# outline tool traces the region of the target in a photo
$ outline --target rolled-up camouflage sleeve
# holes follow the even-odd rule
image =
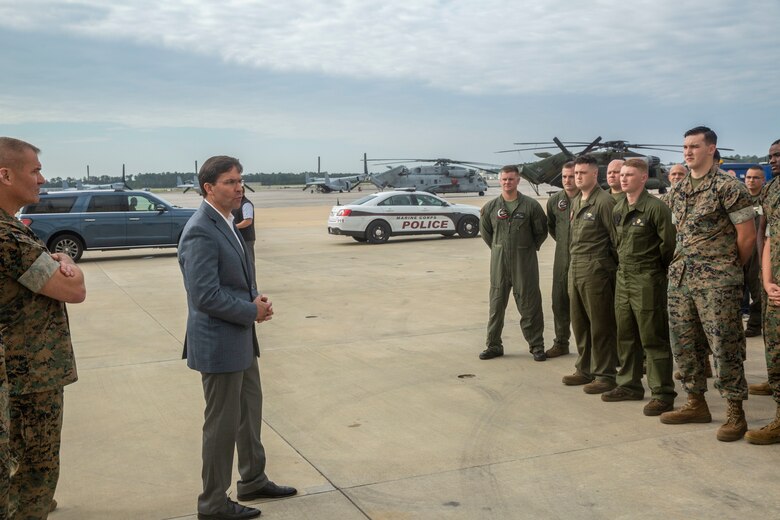
[[[51,257],[47,251],[42,251],[32,264],[22,275],[17,281],[32,292],[39,293],[53,275],[59,268],[59,263]]]
[[[723,193],[723,206],[728,213],[730,221],[735,225],[755,218],[756,214],[747,189],[739,181],[735,181],[728,184]]]

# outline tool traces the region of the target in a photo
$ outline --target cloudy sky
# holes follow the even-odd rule
[[[194,163],[217,153],[239,156],[248,172],[316,170],[317,155],[329,172],[360,171],[362,152],[374,157],[441,157],[493,163],[533,161],[533,154],[494,154],[518,141],[616,139],[642,143],[681,143],[683,131],[700,124],[710,125],[720,136],[720,144],[742,154],[765,154],[770,142],[780,137],[780,68],[774,63],[780,53],[780,1],[680,0],[513,0],[341,0],[337,1],[193,0],[135,0],[128,2],[89,0],[0,0],[0,68],[0,134],[23,138],[41,147],[45,175],[83,177],[89,164],[92,175],[118,174],[124,162],[129,172],[194,171]],[[676,156],[659,153],[665,161]]]

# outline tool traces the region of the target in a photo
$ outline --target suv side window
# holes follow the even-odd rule
[[[76,194],[68,196],[63,196],[42,198],[38,203],[29,205],[21,212],[24,214],[64,213],[69,213],[77,198]]]
[[[135,194],[126,196],[129,211],[155,211],[155,206],[160,202],[151,199],[142,195]]]
[[[93,195],[88,205],[87,212],[117,212],[128,211],[128,199],[127,195],[121,194],[107,194],[105,195]]]

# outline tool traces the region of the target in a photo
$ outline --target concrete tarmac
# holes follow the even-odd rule
[[[607,519],[778,518],[780,502],[776,481],[780,447],[718,442],[714,433],[725,417],[725,402],[709,382],[713,423],[670,426],[642,414],[643,402],[606,403],[576,387],[563,386],[561,377],[574,371],[575,354],[534,363],[519,328],[517,310],[510,304],[504,333],[505,357],[481,362],[488,308],[489,251],[482,240],[438,237],[392,238],[384,245],[359,244],[348,238],[327,235],[327,214],[337,198],[343,203],[366,193],[320,195],[298,190],[263,190],[249,196],[256,203],[258,283],[274,303],[274,319],[257,327],[262,351],[260,362],[264,394],[263,435],[271,480],[300,489],[298,497],[254,502],[264,518],[281,520],[534,519]],[[187,305],[174,249],[85,253],[81,265],[86,275],[89,296],[84,304],[68,306],[80,380],[66,388],[61,477],[56,496],[60,506],[51,519],[194,519],[200,488],[200,442],[204,402],[199,374],[188,369],[181,359]],[[552,346],[553,330],[550,295],[554,242],[548,238],[539,254],[547,346]],[[767,379],[761,337],[748,339],[746,371],[750,384]],[[745,406],[750,428],[760,427],[775,415],[772,398],[752,396]],[[197,194],[163,193],[171,201],[194,208],[201,201]],[[453,196],[449,199],[480,206],[499,192],[492,187],[487,197]],[[685,400],[678,383],[678,407]]]

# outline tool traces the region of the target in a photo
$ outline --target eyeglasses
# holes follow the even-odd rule
[[[225,185],[229,187],[234,187],[237,185],[241,185],[242,187],[244,183],[243,180],[238,179],[231,179],[227,180],[221,180],[214,184],[221,184]]]

